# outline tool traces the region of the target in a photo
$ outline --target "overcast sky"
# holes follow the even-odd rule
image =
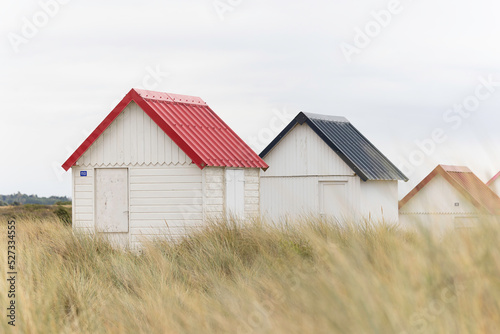
[[[400,196],[404,195],[438,164],[468,165],[484,181],[500,170],[500,19],[500,2],[491,0],[401,0],[375,1],[355,0],[320,1],[248,0],[135,1],[55,0],[27,1],[2,0],[0,19],[0,96],[4,106],[0,110],[0,194],[21,192],[46,196],[71,194],[70,174],[59,167],[132,87],[199,96],[259,153],[285,123],[300,111],[344,116],[410,177],[410,182],[400,184]]]

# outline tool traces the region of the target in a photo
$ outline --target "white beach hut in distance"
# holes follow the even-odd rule
[[[400,201],[400,221],[403,226],[409,227],[421,225],[439,233],[451,228],[461,228],[474,226],[482,218],[496,218],[500,216],[500,198],[467,167],[461,166],[439,165]]]
[[[259,216],[259,170],[268,168],[267,164],[211,110],[204,101],[197,97],[132,89],[62,166],[66,170],[73,169],[73,229],[78,232],[101,233],[120,246],[138,247],[143,239],[167,236],[172,237],[181,236],[203,225],[208,219],[224,217],[229,214],[243,218]]]
[[[364,219],[374,222],[384,221],[393,223],[398,221],[398,181],[408,181],[407,177],[397,168],[345,118],[300,112],[295,118],[268,146],[260,155],[270,167],[266,172],[261,174],[261,208],[263,216],[276,220],[313,215],[358,221]]]

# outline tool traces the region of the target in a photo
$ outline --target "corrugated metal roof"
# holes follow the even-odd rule
[[[306,123],[331,147],[362,180],[401,180],[408,181],[407,177],[394,165],[367,139],[344,117],[313,114],[300,112],[295,118],[268,146],[260,155],[263,159],[295,125]]]
[[[191,158],[193,162],[201,168],[208,166],[233,167],[261,168],[265,169],[269,166],[230,128],[220,119],[202,99],[198,97],[142,90],[132,89],[118,105],[82,144],[67,160],[62,167],[66,170],[73,166],[76,162],[113,121],[125,108],[132,101],[138,104],[173,141]]]
[[[477,207],[491,214],[500,215],[500,198],[468,168],[463,166],[457,166],[439,165],[406,196],[400,201],[399,208],[403,207],[408,202],[437,175],[443,176],[447,181],[467,198]]]
[[[456,182],[465,189],[466,193],[475,200],[490,213],[496,215],[500,214],[500,198],[485,184],[470,170],[467,167],[467,171],[457,171],[446,168],[450,166],[442,166],[443,168],[453,179]]]

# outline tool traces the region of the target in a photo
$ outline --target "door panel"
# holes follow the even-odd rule
[[[95,169],[95,191],[96,223],[96,228],[98,232],[129,232],[128,177],[128,169],[121,169],[110,168],[108,169]]]
[[[319,192],[320,204],[320,214],[328,216],[334,216],[338,218],[346,217],[350,212],[351,207],[348,195],[347,186],[347,182],[320,182]]]
[[[226,212],[228,217],[231,216],[238,218],[244,218],[244,170],[228,169],[226,171]]]

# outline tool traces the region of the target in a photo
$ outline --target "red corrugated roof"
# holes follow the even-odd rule
[[[443,176],[449,183],[473,203],[478,208],[494,215],[500,215],[500,198],[469,169],[469,168],[461,166],[453,166],[439,165],[406,196],[399,202],[399,209],[407,203],[436,176],[439,175]]]
[[[66,170],[73,166],[76,162],[126,107],[132,101],[139,105],[144,111],[192,160],[201,169],[207,166],[234,167],[260,168],[267,169],[268,165],[233,131],[223,122],[201,98],[183,95],[132,89],[115,108],[68,159],[62,166]]]

